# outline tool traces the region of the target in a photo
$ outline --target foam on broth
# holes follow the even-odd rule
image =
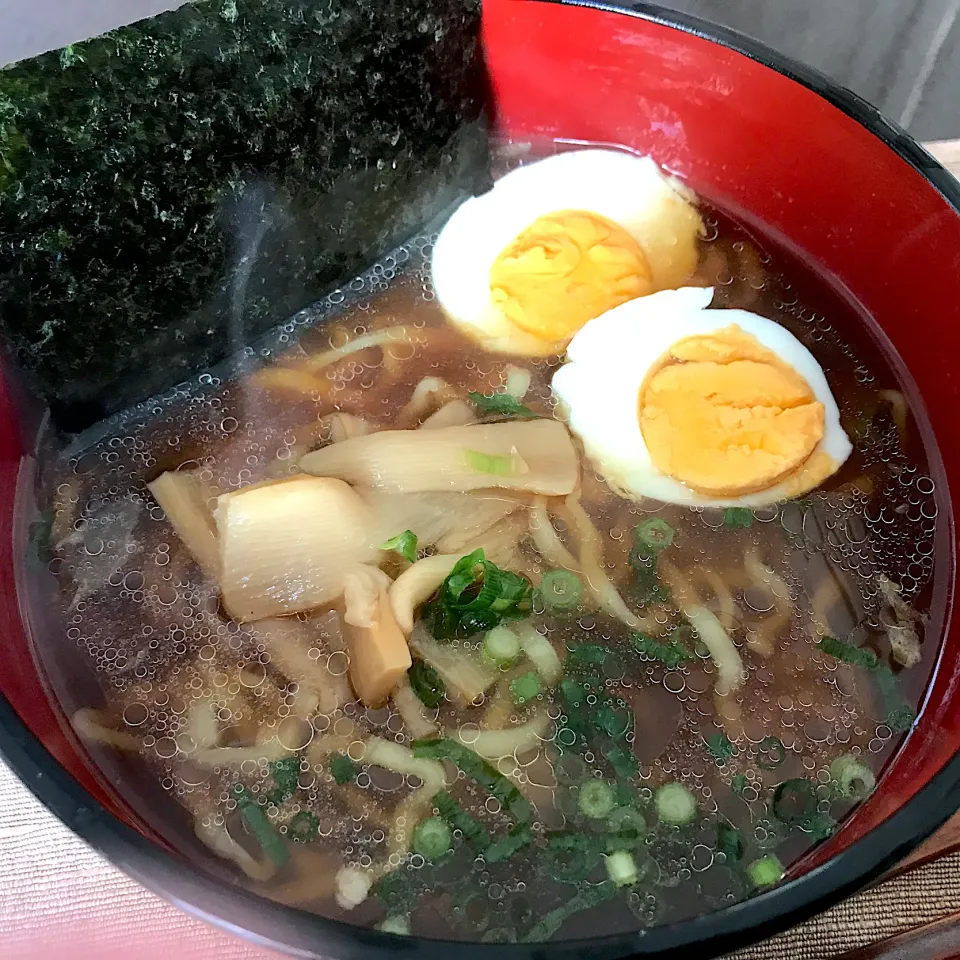
[[[774,853],[787,868],[834,829],[854,804],[837,793],[830,763],[853,753],[878,774],[903,739],[890,710],[919,702],[935,658],[937,611],[929,610],[937,568],[937,493],[916,421],[896,376],[851,306],[808,268],[716,208],[702,205],[708,229],[695,282],[716,287],[715,305],[745,308],[785,325],[812,351],[829,378],[856,452],[836,476],[804,499],[753,511],[749,528],[730,527],[722,511],[629,502],[617,496],[585,465],[581,503],[602,535],[606,572],[629,604],[651,618],[676,616],[667,599],[637,606],[632,530],[648,516],[661,516],[677,531],[669,558],[728,630],[744,659],[747,677],[737,694],[721,705],[713,694],[716,669],[704,647],[690,643],[691,658],[672,666],[633,651],[626,626],[594,610],[559,616],[535,605],[532,621],[561,652],[597,647],[608,651],[594,671],[605,696],[634,717],[625,741],[639,765],[632,783],[621,777],[617,803],[640,811],[648,832],[630,843],[640,881],[607,896],[603,861],[573,884],[559,882],[546,848],[556,833],[603,833],[578,807],[578,791],[591,776],[617,782],[602,749],[575,741],[561,699],[546,695],[534,708],[546,716],[539,746],[498,765],[537,806],[530,845],[501,863],[487,864],[459,837],[450,859],[436,866],[405,854],[389,862],[420,895],[411,899],[414,934],[495,940],[624,930],[677,919],[744,898],[753,887],[746,865]],[[560,363],[486,355],[448,326],[434,301],[429,279],[430,236],[411,240],[368,273],[286,324],[266,347],[246,350],[238,373],[211,372],[109,423],[101,435],[65,457],[43,457],[37,483],[41,514],[23,558],[25,598],[40,660],[67,716],[82,710],[79,732],[117,790],[181,851],[272,898],[359,923],[379,923],[395,909],[375,895],[348,911],[334,899],[333,876],[344,865],[375,871],[396,831],[396,809],[417,790],[417,780],[363,762],[356,745],[370,735],[407,745],[412,739],[400,714],[389,705],[373,711],[352,698],[326,713],[281,669],[255,629],[224,617],[216,584],[204,579],[145,487],[164,470],[191,469],[218,493],[295,473],[300,455],[331,439],[330,412],[345,412],[384,427],[394,425],[423,377],[443,378],[458,395],[495,390],[508,363],[531,370],[525,402],[547,416],[552,410],[550,377]],[[293,795],[260,808],[288,848],[289,862],[260,881],[214,858],[194,833],[227,831],[257,861],[263,860],[237,809],[237,784],[264,798],[279,788],[269,761],[293,751],[303,758]],[[338,613],[320,611],[304,654],[342,690],[348,670]],[[442,729],[479,730],[490,709],[501,709],[504,726],[520,725],[532,715],[490,693],[468,708],[444,702],[437,718]],[[871,671],[839,662],[815,645],[826,632],[876,652],[895,674],[894,686],[880,689]],[[512,823],[508,812],[463,776],[450,789],[457,802],[497,837]],[[693,823],[677,827],[657,822],[656,788],[674,780],[693,792],[699,806]],[[250,756],[236,763],[199,763],[197,703],[212,704],[218,747],[246,748]],[[399,324],[410,332],[310,374],[309,358]],[[772,804],[777,786],[795,780],[809,783],[816,807],[795,824]],[[923,658],[907,671],[891,659],[891,632],[913,615]],[[333,744],[358,761],[354,783],[338,784],[330,773]],[[294,819],[305,812],[317,819],[314,840],[289,844]],[[565,918],[551,912],[569,901],[576,888],[588,909]],[[738,831],[745,851],[739,861],[721,839],[728,827]],[[527,543],[523,548],[533,574],[548,568]],[[104,729],[116,733],[114,746],[103,746]]]

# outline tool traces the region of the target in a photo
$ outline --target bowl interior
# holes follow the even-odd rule
[[[694,32],[657,21],[659,14],[634,3],[632,12],[556,3],[486,0],[484,38],[497,129],[509,139],[556,139],[615,144],[648,155],[746,222],[761,222],[783,245],[833,276],[841,289],[875,318],[878,349],[900,357],[916,383],[915,399],[925,405],[940,449],[925,435],[928,457],[946,478],[960,478],[960,379],[949,368],[949,353],[960,337],[960,193],[949,176],[906,137],[851,94],[834,89],[811,89],[822,81],[812,74],[794,78],[792,65],[764,61],[760,48],[743,53]],[[0,625],[6,642],[0,690],[32,732],[93,799],[153,842],[160,842],[146,824],[122,802],[71,736],[46,695],[24,634],[16,593],[13,545],[22,543],[14,527],[14,504],[21,450],[19,421],[6,395],[0,395],[0,539]],[[960,702],[952,693],[960,679],[960,634],[946,632],[938,668],[926,696],[926,707],[906,744],[887,768],[878,791],[827,845],[817,849],[798,873],[823,863],[896,813],[940,771],[960,748]],[[946,482],[938,483],[940,555],[946,557],[931,606],[941,618],[927,627],[928,638],[941,635],[949,623],[954,577],[951,504]],[[916,838],[935,825],[928,819],[915,825]]]

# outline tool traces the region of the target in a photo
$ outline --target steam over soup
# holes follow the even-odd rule
[[[80,452],[42,466],[47,511],[35,525],[24,567],[39,653],[76,730],[131,804],[180,849],[284,903],[396,932],[492,941],[535,941],[643,927],[714,909],[778,882],[868,794],[912,721],[935,655],[936,493],[911,405],[858,313],[815,274],[668,178],[650,160],[595,149],[556,154],[507,173],[489,194],[464,203],[437,237],[415,238],[354,284],[289,322],[241,373],[212,373],[118,420]]]

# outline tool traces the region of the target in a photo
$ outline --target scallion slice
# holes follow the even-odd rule
[[[330,771],[336,783],[341,784],[345,784],[355,780],[359,770],[356,763],[348,756],[342,752],[333,756],[330,761],[329,766]]]
[[[506,417],[539,418],[539,416],[509,393],[495,394],[491,396],[486,396],[478,392],[469,392],[467,396],[481,414],[494,414]]]
[[[514,826],[506,836],[495,841],[488,847],[484,854],[485,860],[489,863],[495,863],[508,859],[533,841],[533,833],[529,825],[525,823],[521,823]]]
[[[605,839],[608,852],[633,849],[642,844],[647,833],[647,824],[643,814],[634,808],[627,806],[621,806],[614,809],[607,818],[608,833]]]
[[[504,669],[512,665],[520,655],[521,651],[520,639],[512,630],[505,626],[501,625],[487,632],[484,638],[481,650],[484,661],[493,666]]]
[[[876,784],[876,778],[872,771],[858,758],[850,753],[838,758],[831,763],[830,774],[839,791],[844,797],[857,800],[862,800],[872,792]]]
[[[441,586],[436,597],[429,606],[426,615],[431,619],[434,637],[441,641],[459,637],[464,639],[477,633],[492,629],[507,620],[519,620],[527,616],[531,608],[532,586],[525,577],[501,569],[486,559],[481,548],[459,560]]]
[[[654,552],[658,552],[671,546],[675,536],[675,532],[672,526],[660,517],[652,517],[644,521],[635,528],[634,533],[635,542],[638,546]]]
[[[806,823],[817,813],[817,798],[814,784],[803,778],[794,778],[781,783],[774,789],[771,806],[774,816],[783,823],[793,826]]]
[[[535,699],[541,694],[542,690],[538,676],[534,670],[512,679],[509,686],[512,698],[517,705],[523,705]]]
[[[678,643],[665,644],[641,633],[635,632],[630,635],[630,642],[636,650],[646,656],[659,661],[668,669],[677,669],[684,661],[692,661],[696,659],[695,655],[687,650]]]
[[[475,450],[465,450],[464,455],[467,466],[475,472],[495,476],[517,476],[529,471],[529,467],[519,455],[503,455],[489,454]]]
[[[741,831],[728,822],[721,820],[717,825],[717,849],[725,855],[728,862],[735,863],[742,859],[744,851],[744,845]]]
[[[751,527],[754,517],[752,510],[740,507],[729,507],[724,510],[723,522],[725,527],[733,529],[746,529]]]
[[[782,880],[785,873],[783,865],[775,855],[767,855],[750,863],[747,868],[747,875],[755,887],[761,888],[773,885]]]
[[[450,828],[444,820],[435,816],[422,821],[414,828],[412,840],[413,851],[427,860],[432,860],[441,856],[451,848],[452,834]]]
[[[676,825],[684,825],[693,821],[696,815],[697,806],[695,797],[688,789],[681,784],[674,782],[662,785],[655,793],[655,805],[660,822]]]
[[[483,852],[490,846],[491,840],[485,828],[474,818],[463,810],[447,791],[442,791],[435,795],[433,802],[441,817],[455,830],[460,830],[464,838],[473,844],[478,851]]]
[[[285,865],[289,859],[289,850],[281,837],[270,822],[249,790],[242,783],[236,783],[233,790],[238,809],[244,822],[257,841],[264,853],[278,867]]]
[[[456,741],[444,738],[414,741],[412,747],[415,756],[420,759],[450,760],[468,776],[486,789],[518,822],[527,822],[531,819],[533,811],[530,803],[519,791],[515,785],[476,753]]]
[[[543,575],[540,585],[540,594],[546,607],[550,610],[563,612],[575,609],[581,599],[583,592],[583,585],[580,579],[573,573],[563,570],[551,570]]]
[[[446,692],[444,682],[435,669],[423,661],[416,661],[408,671],[408,677],[411,687],[416,695],[427,708],[436,709],[444,701]]]
[[[635,860],[629,852],[622,850],[605,856],[605,865],[609,879],[618,887],[630,886],[638,883],[639,875]]]
[[[876,653],[867,647],[857,647],[851,644],[826,635],[819,642],[818,647],[830,656],[849,664],[867,669],[873,669],[877,667],[879,660]]]
[[[601,820],[607,818],[613,811],[616,803],[614,790],[606,781],[597,779],[589,779],[580,785],[578,799],[578,808],[583,815],[591,819]]]
[[[602,853],[597,837],[587,834],[558,833],[551,836],[545,850],[543,863],[548,876],[557,882],[574,884],[584,881],[599,863]]]
[[[309,811],[302,810],[293,817],[288,826],[288,835],[296,842],[304,843],[315,839],[318,834],[320,823],[319,818]]]
[[[734,755],[734,747],[732,743],[726,735],[717,731],[705,740],[706,744],[708,750],[716,761],[718,765],[722,765]]]
[[[418,540],[417,536],[409,529],[390,539],[380,546],[380,550],[395,552],[399,554],[412,563],[417,560]]]

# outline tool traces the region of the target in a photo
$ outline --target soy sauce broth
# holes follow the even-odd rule
[[[757,888],[748,865],[774,854],[786,869],[837,829],[858,798],[838,793],[836,760],[853,755],[877,776],[897,749],[929,679],[937,651],[945,570],[936,474],[924,455],[930,436],[909,390],[864,317],[829,281],[767,234],[700,199],[708,229],[693,284],[715,286],[714,306],[743,308],[783,324],[809,348],[825,371],[856,450],[838,474],[801,500],[730,516],[727,511],[624,501],[584,462],[581,504],[602,536],[604,570],[630,607],[653,621],[677,618],[669,597],[651,596],[638,581],[633,529],[655,515],[676,531],[669,559],[732,636],[747,670],[743,686],[723,703],[714,696],[716,666],[689,631],[678,636],[689,656],[672,663],[636,652],[626,626],[587,605],[564,616],[535,604],[531,620],[564,656],[590,648],[606,651],[595,670],[596,690],[632,718],[623,744],[637,764],[636,777],[618,776],[601,748],[571,741],[569,710],[557,694],[545,693],[531,710],[504,703],[495,688],[469,707],[444,701],[435,718],[442,730],[479,730],[494,708],[508,729],[528,723],[534,709],[546,717],[542,742],[498,766],[536,807],[529,844],[502,863],[486,864],[456,832],[453,853],[438,866],[405,854],[398,861],[413,934],[464,939],[571,938],[673,921],[743,899]],[[118,418],[62,455],[43,455],[33,484],[39,509],[23,551],[20,581],[36,649],[53,693],[108,779],[130,806],[185,855],[271,898],[360,924],[380,924],[394,909],[376,890],[351,911],[336,901],[332,878],[345,864],[364,870],[384,861],[397,809],[416,791],[416,780],[364,762],[352,745],[372,735],[408,746],[413,738],[395,708],[366,709],[348,689],[346,655],[336,608],[314,615],[305,654],[344,700],[325,713],[276,659],[253,624],[239,626],[222,611],[217,586],[202,575],[145,486],[166,470],[193,469],[213,495],[296,474],[298,458],[346,428],[330,414],[348,414],[380,427],[415,427],[427,413],[406,406],[424,377],[439,378],[459,397],[499,389],[508,363],[531,371],[525,402],[544,417],[553,413],[550,379],[560,363],[487,355],[448,325],[433,298],[429,276],[430,236],[411,240],[368,273],[284,325],[268,343]],[[574,882],[561,882],[550,839],[565,832],[603,841],[607,827],[583,814],[577,798],[590,778],[608,781],[619,806],[639,811],[647,830],[629,844],[639,881],[611,894],[601,856]],[[196,832],[227,833],[256,861],[257,842],[237,805],[238,789],[268,800],[260,810],[287,848],[287,861],[260,879],[213,855]],[[467,777],[448,788],[461,807],[498,838],[510,827],[508,813]],[[239,763],[199,763],[197,703],[212,704],[217,747],[247,748],[251,757]],[[676,781],[698,801],[693,822],[672,827],[657,817],[657,789]],[[410,334],[352,354],[316,372],[310,358],[398,325]],[[816,646],[825,634],[876,653],[878,669],[845,664]],[[302,760],[292,785],[277,780],[275,743],[285,741]],[[354,779],[339,784],[330,771],[334,751],[317,748],[341,737]],[[890,639],[913,635],[919,647],[908,670],[894,657]],[[791,816],[785,783],[807,783],[809,808]],[[549,567],[521,536],[525,570],[534,580]],[[291,843],[295,823],[315,822],[310,843]],[[584,909],[566,917],[553,913],[577,894]]]

